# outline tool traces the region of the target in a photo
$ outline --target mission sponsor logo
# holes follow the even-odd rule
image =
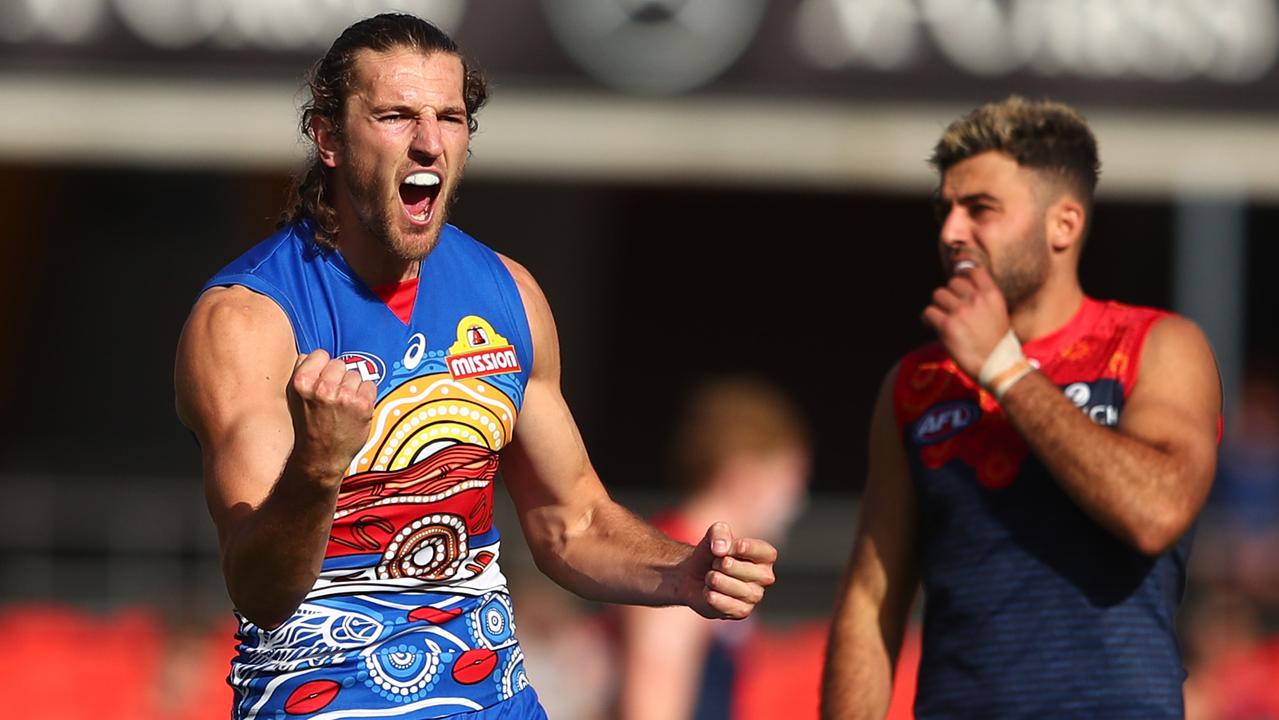
[[[452,377],[457,380],[509,373],[517,373],[522,370],[516,351],[507,339],[495,332],[490,323],[478,316],[471,315],[464,318],[458,324],[456,341],[450,348],[445,362]]]
[[[520,366],[515,352],[512,346],[498,350],[483,351],[467,355],[449,357],[447,361],[450,372],[454,379],[460,379],[520,371]]]
[[[981,416],[980,408],[971,401],[961,400],[941,404],[933,407],[917,421],[912,431],[913,438],[919,445],[928,445],[940,442],[960,432],[975,423]]]
[[[343,362],[347,371],[357,372],[363,381],[380,382],[385,373],[385,365],[381,359],[374,355],[362,352],[347,352],[340,355],[338,359]]]

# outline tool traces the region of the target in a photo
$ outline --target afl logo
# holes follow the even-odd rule
[[[361,352],[347,352],[338,357],[344,363],[346,370],[359,373],[362,380],[377,383],[384,377],[385,366],[382,360],[374,355]]]
[[[981,412],[978,406],[970,401],[955,401],[934,406],[918,420],[912,432],[914,440],[921,445],[933,444],[949,438],[975,423],[980,418]]]

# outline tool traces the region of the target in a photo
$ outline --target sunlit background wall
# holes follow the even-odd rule
[[[600,474],[618,499],[646,514],[673,501],[663,473],[673,411],[697,382],[726,372],[755,372],[794,394],[814,424],[817,441],[811,500],[787,540],[760,626],[810,643],[792,664],[802,686],[820,662],[820,635],[853,534],[870,408],[881,376],[904,351],[929,337],[917,318],[939,278],[930,196],[936,180],[924,160],[943,127],[964,110],[1011,93],[1066,100],[1085,112],[1100,141],[1103,169],[1094,224],[1081,273],[1093,296],[1175,308],[1201,323],[1214,343],[1226,391],[1223,471],[1199,531],[1184,623],[1196,717],[1232,718],[1215,676],[1263,666],[1249,655],[1279,628],[1279,374],[1271,276],[1279,260],[1279,4],[1276,0],[69,0],[3,0],[0,4],[0,531],[0,625],[39,661],[0,674],[0,686],[57,689],[85,676],[116,694],[97,717],[224,717],[230,612],[201,490],[198,448],[173,413],[172,362],[177,334],[203,280],[272,230],[306,149],[296,129],[303,71],[351,21],[387,8],[431,18],[452,33],[493,84],[453,222],[534,271],[553,305],[563,345],[564,388]],[[506,508],[500,517],[516,599],[538,620],[522,626],[534,685],[555,688],[581,657],[608,666],[607,614],[548,587],[527,563],[517,525]],[[564,695],[559,717],[595,717],[609,692],[607,672]]]

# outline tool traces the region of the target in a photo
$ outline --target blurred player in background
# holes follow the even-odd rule
[[[672,541],[613,502],[596,476],[560,390],[558,342],[547,299],[528,271],[444,222],[460,181],[486,88],[482,78],[441,30],[413,16],[387,13],[348,27],[314,68],[302,125],[315,150],[291,213],[281,230],[234,261],[207,283],[182,333],[176,365],[177,412],[201,444],[208,506],[218,530],[225,583],[241,621],[231,675],[235,718],[322,717],[545,717],[526,677],[492,519],[493,488],[499,463],[533,555],[543,572],[583,597],[612,602],[690,606],[707,618],[746,618],[771,582],[775,549],[765,541],[735,537],[727,523],[714,522],[691,544]]]
[[[675,539],[686,542],[697,539],[699,528],[712,518],[727,520],[737,531],[780,543],[805,502],[811,458],[810,430],[799,408],[780,390],[760,380],[744,377],[729,377],[708,382],[694,390],[675,428],[671,459],[673,477],[681,495],[679,504],[654,518],[654,524]],[[750,625],[715,623],[678,608],[661,609],[630,607],[621,608],[622,671],[618,715],[622,720],[706,720],[741,716],[733,711],[740,671],[739,653],[745,644]]]
[[[949,280],[935,291],[922,319],[937,332],[938,341],[907,354],[884,380],[872,420],[869,467],[857,537],[831,632],[822,708],[828,718],[882,718],[889,700],[891,669],[917,582],[924,583],[925,614],[915,710],[917,717],[1070,717],[1181,718],[1184,672],[1174,628],[1191,540],[1190,529],[1208,493],[1216,461],[1222,395],[1215,361],[1203,333],[1188,320],[1163,311],[1096,300],[1083,294],[1077,275],[1100,169],[1095,139],[1084,120],[1068,106],[1013,98],[978,108],[950,125],[934,149],[932,164],[939,170],[939,248]]]

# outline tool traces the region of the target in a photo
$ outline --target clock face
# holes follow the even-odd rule
[[[705,84],[727,69],[746,49],[760,25],[767,0],[541,0],[552,31],[570,56],[582,67],[599,80],[622,91],[650,94],[669,94],[690,90]]]

